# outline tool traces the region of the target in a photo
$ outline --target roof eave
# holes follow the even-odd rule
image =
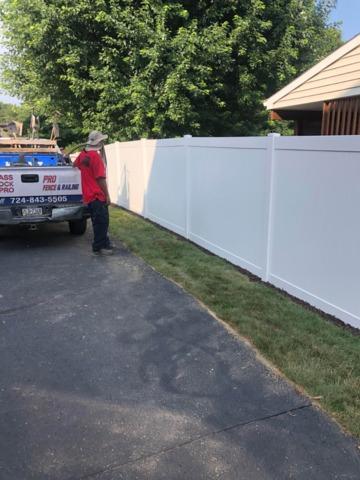
[[[357,35],[340,47],[334,52],[321,61],[298,77],[279,91],[264,101],[263,104],[268,110],[270,110],[277,107],[274,104],[289,93],[293,90],[301,85],[318,73],[358,46],[360,45],[360,34]]]

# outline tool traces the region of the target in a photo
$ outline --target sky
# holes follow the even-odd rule
[[[342,32],[343,40],[346,41],[350,39],[357,34],[360,33],[360,0],[337,0],[337,7],[333,12],[331,16],[332,21],[342,21]],[[0,101],[18,104],[19,101],[0,92]],[[1,52],[1,44],[0,46],[0,54]]]
[[[336,9],[333,12],[331,17],[333,21],[342,21],[343,40],[346,41],[350,39],[360,32],[360,0],[338,0]]]

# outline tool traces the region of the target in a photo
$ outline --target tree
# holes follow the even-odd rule
[[[25,122],[26,121],[28,116],[24,110],[21,106],[5,103],[0,101],[0,123],[5,123],[10,121],[13,120],[21,122]]]
[[[18,95],[40,113],[58,110],[63,113],[63,122],[81,132],[96,128],[109,132],[111,137],[122,140],[143,137],[159,138],[191,133],[195,135],[251,135],[260,133],[267,127],[267,115],[262,104],[263,100],[294,77],[340,45],[340,34],[337,27],[329,24],[329,14],[334,4],[333,0],[208,0],[191,1],[128,0],[1,0],[1,19],[8,52],[3,61],[3,83],[9,93]]]

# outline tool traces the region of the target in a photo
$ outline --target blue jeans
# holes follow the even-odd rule
[[[108,236],[109,218],[108,205],[104,202],[96,199],[88,204],[88,207],[91,218],[93,228],[94,238],[92,246],[94,252],[98,251],[104,248],[110,248],[110,241]]]

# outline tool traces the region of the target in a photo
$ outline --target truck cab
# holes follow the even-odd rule
[[[0,226],[21,225],[34,225],[42,223],[68,222],[71,233],[79,235],[85,233],[87,224],[88,213],[86,207],[83,203],[80,171],[67,164],[55,140],[0,137]]]

